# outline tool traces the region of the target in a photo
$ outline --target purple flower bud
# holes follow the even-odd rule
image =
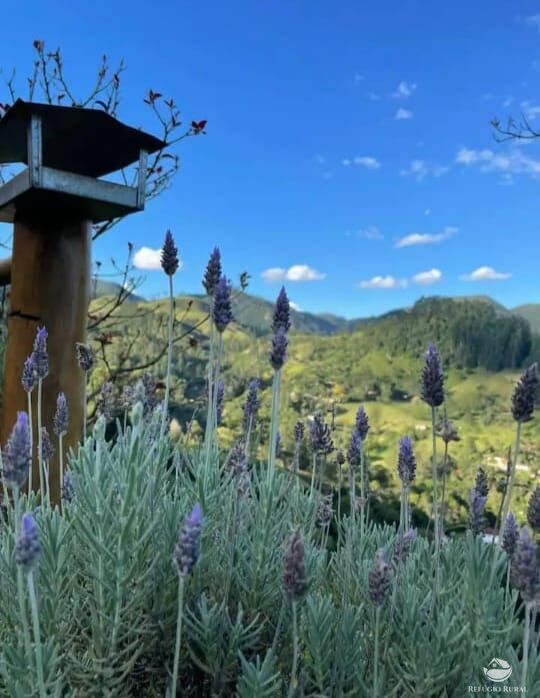
[[[219,281],[214,291],[213,319],[219,333],[223,333],[233,319],[231,303],[231,287],[230,283],[225,276],[222,276]]]
[[[355,421],[355,426],[357,430],[362,441],[366,439],[369,429],[369,422],[367,414],[365,411],[363,406],[360,406],[357,411]]]
[[[246,433],[251,426],[252,429],[255,423],[259,408],[259,402],[258,395],[259,383],[258,379],[254,378],[249,383],[245,402],[242,406],[243,412],[243,428]]]
[[[282,454],[282,445],[281,434],[279,430],[278,430],[276,434],[276,441],[275,454],[276,458],[280,458]]]
[[[355,427],[351,434],[349,446],[347,452],[347,459],[349,463],[353,468],[359,466],[361,462],[362,450],[363,446],[361,437],[359,432]]]
[[[31,458],[31,446],[28,415],[24,412],[18,412],[16,424],[14,426],[6,446],[3,462],[3,477],[6,483],[13,488],[20,488],[26,480],[28,475]]]
[[[282,287],[276,301],[273,314],[273,319],[272,330],[276,334],[279,328],[283,329],[286,334],[291,327],[290,312],[290,304],[284,287]]]
[[[41,551],[38,528],[34,518],[31,513],[25,513],[22,518],[20,531],[15,546],[15,559],[17,564],[22,567],[25,573],[31,572],[35,567],[38,561]]]
[[[212,297],[218,284],[222,274],[221,259],[220,251],[218,247],[215,247],[210,256],[203,279],[202,283],[208,295]]]
[[[295,530],[286,543],[282,559],[283,579],[283,590],[288,599],[292,601],[299,601],[303,599],[307,593],[308,589],[308,582],[305,564],[305,556],[303,544],[299,530]]]
[[[481,495],[474,487],[469,494],[469,527],[473,535],[477,536],[484,532],[485,525],[485,518],[484,511],[487,499],[487,497]]]
[[[395,540],[392,562],[397,566],[406,562],[413,543],[417,536],[417,531],[413,527],[404,532],[400,532]]]
[[[88,345],[78,342],[75,346],[76,348],[77,360],[81,369],[87,373],[91,371],[94,365],[94,354],[92,348]]]
[[[511,562],[511,580],[514,587],[520,592],[523,599],[526,603],[537,601],[540,596],[540,581],[537,558],[537,547],[527,528],[523,527],[520,532],[514,555]]]
[[[287,335],[284,329],[280,327],[273,336],[271,350],[269,358],[271,365],[276,372],[281,369],[285,363],[287,356],[288,340]]]
[[[529,500],[527,511],[527,519],[529,524],[533,530],[538,533],[540,532],[540,487],[537,486],[534,491]]]
[[[404,487],[409,487],[411,483],[415,478],[416,462],[411,440],[408,436],[401,439],[399,446],[398,463],[398,473]]]
[[[317,526],[322,527],[329,526],[333,518],[332,495],[326,495],[328,496],[321,497],[319,501],[317,506],[316,517],[316,522]]]
[[[249,477],[246,450],[246,444],[243,439],[239,439],[233,446],[229,454],[227,461],[227,466],[235,483],[238,494],[243,494],[248,489],[249,483]]]
[[[445,417],[439,421],[436,427],[436,434],[447,444],[453,441],[457,442],[461,440],[460,439],[457,429],[451,421]]]
[[[72,503],[74,499],[75,495],[75,478],[73,473],[71,470],[67,470],[64,474],[63,481],[61,489],[61,495],[62,501],[68,504]]]
[[[26,393],[31,393],[36,386],[38,381],[35,368],[34,361],[34,357],[32,353],[25,361],[22,373],[21,382],[24,389]]]
[[[97,400],[97,408],[98,414],[102,415],[108,423],[113,419],[115,410],[115,405],[114,386],[110,381],[106,381],[101,387],[99,396]]]
[[[474,488],[479,495],[483,497],[487,498],[489,493],[489,484],[487,476],[484,470],[480,467],[477,471]]]
[[[374,605],[379,606],[383,604],[389,595],[393,574],[392,568],[387,560],[383,548],[376,551],[373,565],[368,577],[368,586],[370,599]]]
[[[221,424],[222,420],[224,403],[224,397],[225,385],[223,380],[219,380],[217,384],[216,395],[216,415],[217,427]]]
[[[524,371],[517,383],[512,398],[511,412],[515,421],[523,423],[533,419],[535,400],[535,396],[539,382],[538,367],[535,362]]]
[[[173,276],[178,269],[179,265],[178,251],[170,230],[167,230],[161,254],[161,265],[164,272],[169,276]]]
[[[191,573],[200,556],[200,542],[203,520],[202,511],[200,505],[196,504],[193,508],[192,512],[185,518],[182,526],[179,531],[178,537],[173,556],[173,560],[179,575],[186,576]]]
[[[316,414],[309,423],[309,435],[311,448],[314,453],[322,455],[327,455],[333,451],[334,447],[331,435],[330,429],[324,420],[321,414]]]
[[[49,462],[54,454],[54,449],[49,436],[47,429],[43,426],[41,429],[41,453],[40,451],[41,460],[45,462]]]
[[[502,546],[510,561],[514,556],[519,535],[519,530],[517,522],[513,514],[509,513],[506,519],[506,523],[504,527]]]
[[[121,408],[123,412],[129,411],[134,405],[135,391],[133,387],[129,385],[125,385],[122,390],[120,401]]]
[[[299,444],[303,441],[305,428],[304,423],[301,421],[297,421],[294,428],[294,437],[295,443]]]
[[[60,436],[67,433],[69,424],[69,413],[66,398],[64,393],[59,393],[57,398],[56,411],[53,420],[53,430],[56,436]]]
[[[444,390],[443,386],[444,380],[441,361],[438,351],[434,344],[430,344],[425,355],[425,361],[422,374],[421,396],[424,401],[432,407],[438,407],[444,402]]]
[[[47,348],[47,331],[45,327],[38,328],[33,347],[33,361],[36,375],[39,380],[45,379],[49,373],[49,364]]]

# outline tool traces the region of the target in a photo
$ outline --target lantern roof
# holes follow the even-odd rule
[[[121,169],[138,160],[141,149],[150,154],[164,148],[166,144],[160,139],[123,123],[104,111],[92,108],[72,107],[29,102],[18,99],[0,121],[0,164],[11,163],[28,163],[28,127],[33,116],[41,120],[42,156],[43,165],[54,169],[97,178]]]

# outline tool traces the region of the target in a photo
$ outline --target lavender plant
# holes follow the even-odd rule
[[[161,266],[168,278],[169,292],[168,335],[167,369],[166,374],[166,382],[163,413],[161,428],[161,432],[165,433],[166,422],[168,413],[172,362],[173,344],[174,318],[174,299],[173,278],[179,267],[180,263],[178,251],[172,234],[169,229],[166,233],[164,242],[161,253]]]

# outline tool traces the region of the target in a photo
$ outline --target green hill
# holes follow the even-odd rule
[[[529,323],[533,332],[540,334],[540,303],[533,304],[527,304],[518,306],[512,309],[512,312],[526,319]]]

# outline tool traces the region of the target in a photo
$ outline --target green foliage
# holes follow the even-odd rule
[[[76,484],[75,500],[61,511],[44,506],[36,510],[43,553],[36,573],[46,682],[50,695],[113,696],[165,696],[173,654],[177,598],[177,578],[171,559],[181,519],[199,500],[205,516],[200,560],[186,582],[183,637],[180,658],[179,696],[281,697],[288,688],[291,666],[291,606],[282,593],[282,542],[299,526],[305,547],[309,593],[298,606],[300,651],[298,697],[371,695],[375,611],[368,594],[368,576],[376,549],[383,548],[391,560],[396,538],[395,528],[370,524],[365,536],[348,516],[339,523],[341,541],[333,552],[320,548],[320,534],[310,525],[314,505],[300,481],[289,472],[278,472],[269,480],[265,465],[252,464],[247,490],[239,495],[226,464],[226,453],[206,464],[201,453],[184,452],[179,467],[173,469],[168,439],[156,439],[155,419],[146,424],[135,409],[133,425],[113,443],[104,442],[102,425],[70,461]],[[467,685],[482,683],[482,669],[495,655],[508,659],[517,672],[520,662],[515,645],[521,638],[521,622],[515,612],[516,593],[506,597],[504,583],[507,562],[504,554],[476,537],[451,538],[441,551],[441,590],[435,605],[433,597],[434,547],[426,538],[417,538],[406,561],[395,567],[389,598],[381,608],[380,695],[420,696],[465,695]],[[0,536],[0,695],[37,696],[33,661],[27,657],[20,620],[29,609],[17,603],[17,570],[14,560],[15,514],[10,506]],[[540,689],[540,665],[535,648],[529,660],[528,692],[534,696]],[[23,498],[23,509],[34,509],[35,500]],[[496,554],[494,577],[490,583],[492,555]]]

